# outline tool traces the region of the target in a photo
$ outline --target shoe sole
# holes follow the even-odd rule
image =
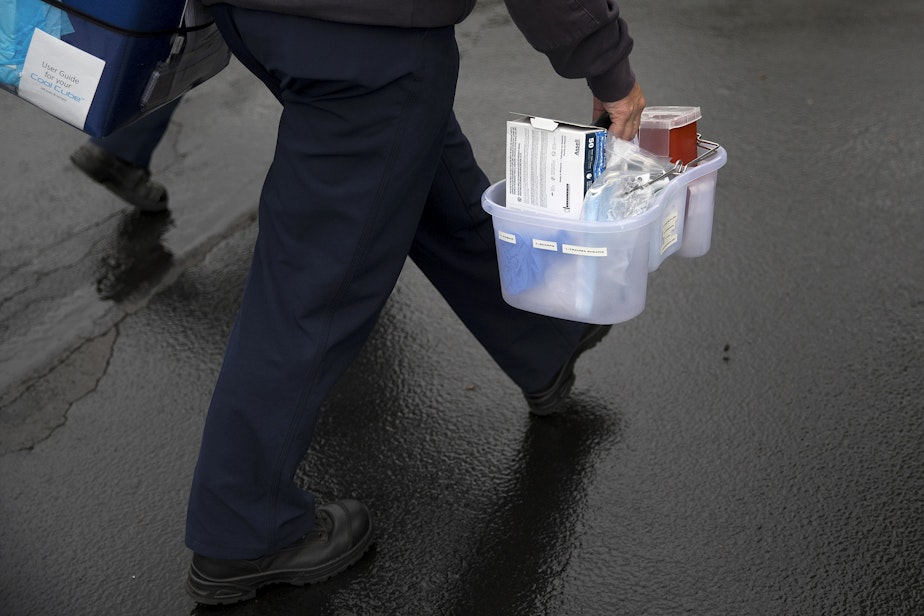
[[[573,369],[578,359],[582,354],[595,346],[608,334],[612,327],[611,325],[602,325],[597,328],[589,335],[581,341],[567,363],[559,373],[559,377],[549,389],[547,394],[533,398],[527,397],[530,413],[537,416],[548,416],[560,410],[561,403],[570,393],[576,379]]]
[[[114,182],[107,180],[97,181],[111,192],[134,207],[138,211],[145,214],[156,214],[166,212],[168,209],[166,193],[164,193],[164,198],[154,201],[149,201],[138,199],[129,192],[122,189],[120,185]]]
[[[259,589],[270,584],[287,584],[295,586],[301,586],[323,582],[353,565],[365,554],[371,545],[374,527],[370,524],[368,531],[358,544],[339,558],[315,569],[302,569],[286,571],[275,571],[266,573],[219,580],[208,578],[191,565],[186,583],[186,591],[196,602],[207,605],[226,605],[255,598]]]

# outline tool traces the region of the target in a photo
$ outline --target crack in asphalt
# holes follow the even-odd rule
[[[45,441],[67,423],[69,413],[75,404],[95,392],[100,382],[108,371],[116,343],[119,337],[119,325],[117,324],[100,336],[86,340],[53,368],[24,387],[14,398],[0,406],[0,457],[13,453],[32,450],[38,444]]]

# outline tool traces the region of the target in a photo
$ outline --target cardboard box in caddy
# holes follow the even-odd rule
[[[507,176],[506,207],[574,219],[579,219],[585,192],[605,168],[605,144],[606,130],[598,127],[581,125],[532,116],[523,116],[507,122]]]

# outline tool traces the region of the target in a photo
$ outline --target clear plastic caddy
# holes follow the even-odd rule
[[[717,171],[726,163],[727,153],[717,144],[699,140],[700,161],[681,170],[656,196],[650,209],[638,216],[611,222],[593,222],[564,219],[505,207],[505,180],[490,186],[482,196],[482,206],[493,220],[503,298],[509,305],[531,312],[574,321],[598,324],[616,324],[639,316],[645,307],[648,273],[657,269],[666,258],[673,254],[685,257],[698,257],[707,253],[711,245]]]

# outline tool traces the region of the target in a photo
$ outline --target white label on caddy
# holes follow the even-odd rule
[[[607,247],[590,247],[562,244],[562,252],[566,254],[597,257],[607,257]]]
[[[516,244],[516,235],[502,231],[498,231],[498,239],[507,243]]]
[[[660,251],[662,255],[664,252],[678,241],[677,224],[679,217],[675,211],[663,221],[662,228],[662,241]]]
[[[36,28],[35,30],[24,63],[18,92],[19,96],[51,114],[82,130],[105,65],[105,61],[60,40]]]
[[[533,244],[533,248],[552,251],[557,252],[558,248],[558,243],[553,241],[533,239],[532,246]]]

